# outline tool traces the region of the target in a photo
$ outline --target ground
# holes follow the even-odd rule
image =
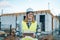
[[[56,36],[48,35],[50,36],[45,36],[39,39],[39,40],[60,40],[60,35],[54,35]],[[9,39],[14,40],[20,40],[22,38],[16,37],[8,36],[10,37],[6,37],[5,39],[2,37],[0,37],[0,40],[11,40]],[[53,38],[54,39],[52,39],[52,38]]]

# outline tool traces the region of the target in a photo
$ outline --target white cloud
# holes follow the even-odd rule
[[[60,9],[58,7],[56,7],[56,5],[55,5],[55,1],[49,1],[49,0],[46,1],[42,0],[42,1],[38,1],[39,0],[35,1],[35,0],[25,0],[25,1],[21,1],[21,2],[19,2],[20,0],[19,1],[14,0],[13,3],[12,0],[10,2],[8,0],[4,0],[0,2],[0,9],[3,9],[4,10],[4,13],[11,13],[11,12],[22,12],[22,11],[26,11],[27,8],[31,7],[31,8],[33,8],[33,10],[37,11],[36,10],[45,10],[45,9],[48,9],[48,2],[50,2],[50,9],[51,11],[54,15],[58,15],[60,11],[59,11]],[[11,2],[12,2],[12,3]],[[15,4],[14,4],[15,3]]]
[[[53,14],[54,15],[58,15],[60,13],[60,9],[57,7],[56,6],[54,3],[50,3],[50,9]]]
[[[3,1],[1,2],[0,3],[0,12],[3,8],[3,13],[9,13],[18,11],[19,8],[15,5],[10,3],[7,1]]]
[[[52,9],[51,12],[55,15],[59,15],[60,13],[60,9],[54,8],[56,9]]]
[[[1,2],[0,3],[0,8],[3,8],[10,7],[9,3],[7,1],[3,1]]]

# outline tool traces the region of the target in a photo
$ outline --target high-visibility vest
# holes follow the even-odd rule
[[[22,21],[22,30],[24,31],[29,30],[33,32],[36,32],[37,26],[37,22],[35,21],[36,22],[31,22],[30,28],[29,29],[25,21]]]

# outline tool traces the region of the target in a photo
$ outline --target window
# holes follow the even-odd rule
[[[34,20],[36,20],[36,15],[34,15]]]
[[[45,31],[45,15],[40,15],[40,22],[42,23],[41,30],[41,31]]]
[[[27,16],[24,16],[23,20],[25,20],[25,17]]]
[[[0,23],[0,31],[1,29],[1,21]]]

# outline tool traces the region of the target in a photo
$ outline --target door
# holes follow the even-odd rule
[[[41,31],[45,31],[45,15],[40,15],[40,22],[42,23],[41,30]]]

